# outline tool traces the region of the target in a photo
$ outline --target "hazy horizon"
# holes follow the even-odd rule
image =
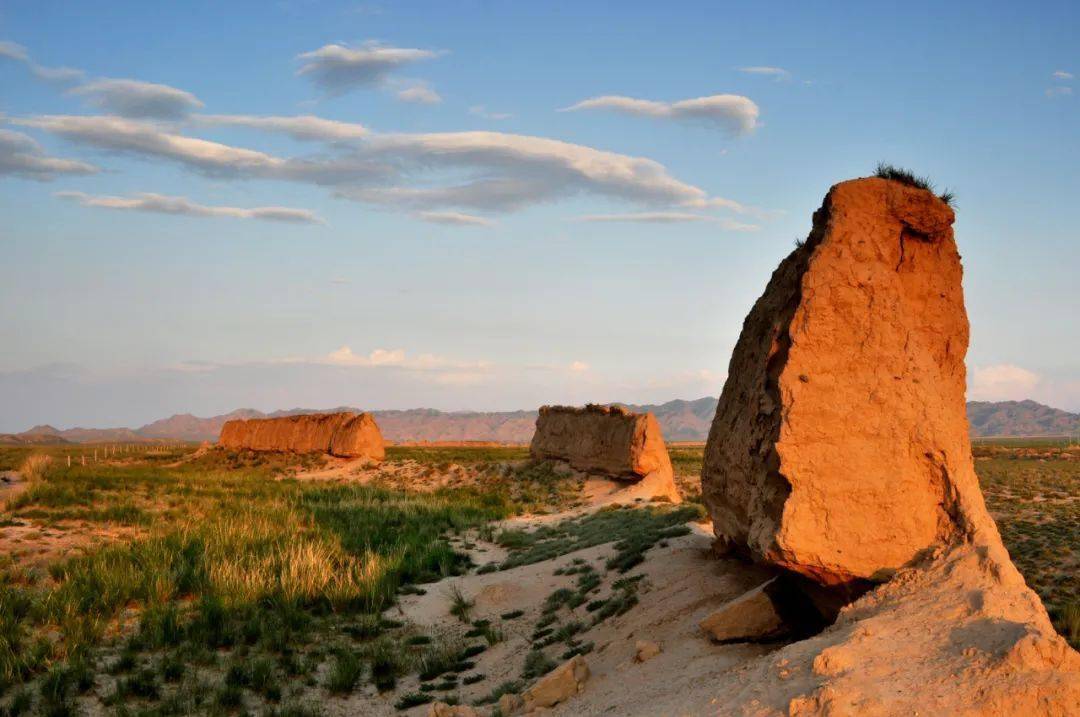
[[[870,174],[879,160],[906,166],[957,192],[956,238],[963,256],[970,331],[969,400],[1026,399],[1080,412],[1080,333],[1067,307],[1077,304],[1075,267],[1080,265],[1076,72],[1076,3],[917,3],[898,7],[783,4],[774,12],[694,1],[647,5],[307,2],[74,5],[48,2],[12,5],[0,12],[0,207],[4,217],[0,323],[0,433],[35,426],[138,426],[176,413],[213,416],[241,407],[338,406],[490,411],[551,403],[661,403],[675,396],[718,396],[743,318],[834,182]]]

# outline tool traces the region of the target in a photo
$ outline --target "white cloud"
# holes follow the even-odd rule
[[[489,112],[484,105],[476,105],[469,108],[469,113],[487,120],[498,121],[509,119],[513,117],[513,113],[495,112]]]
[[[758,124],[759,108],[751,99],[740,95],[721,94],[670,102],[654,101],[616,95],[606,95],[587,99],[559,111],[574,111],[594,109],[605,109],[632,115],[683,120],[700,121],[716,125],[735,135],[749,134]]]
[[[412,358],[408,357],[404,349],[399,348],[390,350],[377,348],[366,355],[354,353],[349,346],[345,345],[323,357],[309,362],[312,363],[356,367],[379,368],[397,368],[418,371],[466,371],[471,372],[488,370],[491,366],[487,361],[462,362],[427,353]],[[290,359],[286,361],[293,362],[297,360]]]
[[[712,216],[682,212],[640,212],[634,213],[588,215],[577,218],[581,222],[608,222],[661,223],[659,224],[701,222],[718,224],[724,229],[730,231],[756,231],[760,229],[759,225],[737,222],[724,218]]]
[[[154,124],[111,116],[46,115],[9,120],[15,124],[38,128],[76,142],[109,151],[174,162],[198,172],[221,177],[277,179],[335,186],[337,196],[375,205],[422,211],[447,208],[503,212],[587,193],[650,206],[718,207],[744,212],[743,206],[729,199],[710,197],[704,190],[674,178],[663,165],[651,159],[620,154],[543,137],[484,131],[436,133],[363,134],[359,126],[319,125],[306,120],[305,136],[335,138],[351,133],[353,141],[335,146],[336,152],[306,157],[286,158],[179,134]],[[285,118],[245,118],[234,121],[247,124],[276,131],[295,132],[300,129]]]
[[[35,76],[48,82],[63,83],[72,83],[81,81],[85,74],[83,70],[67,67],[48,67],[32,64],[31,69]]]
[[[1047,97],[1060,97],[1073,95],[1073,88],[1065,86],[1060,86],[1056,87],[1048,88],[1045,93]]]
[[[109,113],[132,118],[176,119],[182,118],[190,112],[203,107],[203,103],[191,93],[166,85],[127,79],[100,79],[69,90],[73,94],[85,97],[90,104]]]
[[[36,77],[51,82],[58,82],[62,83],[78,81],[86,74],[81,70],[65,67],[48,67],[37,64],[32,60],[24,47],[16,43],[8,41],[0,41],[0,58],[5,58],[25,64]]]
[[[155,213],[201,217],[221,217],[243,219],[257,219],[293,223],[325,224],[325,222],[310,210],[276,206],[245,208],[225,206],[209,206],[196,203],[187,198],[149,193],[142,193],[132,197],[104,196],[96,196],[74,191],[66,191],[54,194],[59,198],[74,201],[84,206],[117,210],[149,212]]]
[[[415,168],[472,168],[480,171],[484,178],[458,185],[432,188],[391,188],[390,193],[372,199],[408,203],[421,202],[498,209],[513,208],[587,191],[634,201],[668,204],[708,199],[703,190],[673,178],[660,163],[644,158],[634,157],[541,137],[493,132],[474,131],[445,133],[376,135],[367,142],[371,155]]]
[[[492,220],[482,217],[458,212],[446,211],[425,211],[416,213],[417,218],[430,223],[459,226],[480,226],[489,227],[495,224]]]
[[[20,62],[29,62],[29,55],[24,47],[14,42],[0,40],[0,57],[6,58]]]
[[[792,75],[789,71],[783,68],[772,66],[749,66],[739,68],[740,72],[751,74],[773,77],[775,81],[787,81],[791,79]]]
[[[357,50],[335,44],[326,45],[318,49],[297,56],[302,65],[296,74],[308,77],[319,87],[332,95],[339,95],[356,88],[377,85],[396,69],[415,62],[436,57],[440,53],[424,49],[391,47],[369,42]]]
[[[404,102],[419,104],[437,104],[442,102],[442,97],[433,89],[425,83],[417,83],[399,90],[396,94],[397,99]]]
[[[54,157],[47,155],[41,145],[27,135],[13,131],[0,129],[0,176],[8,175],[41,181],[49,181],[60,175],[83,175],[96,173],[98,169],[92,165],[79,161]]]
[[[995,401],[1002,400],[1020,400],[1031,398],[1032,392],[1042,383],[1042,378],[1036,373],[1013,364],[1001,364],[973,368],[970,383],[970,399]]]
[[[211,126],[229,126],[284,133],[298,140],[334,142],[360,139],[370,134],[369,130],[360,124],[335,121],[309,115],[297,116],[208,115],[195,115],[190,119],[198,125]]]
[[[284,159],[264,153],[168,132],[153,124],[110,116],[45,115],[30,118],[10,120],[15,124],[38,128],[80,143],[111,151],[176,162],[193,170],[217,176],[278,179],[325,184],[338,184],[377,176],[384,171],[370,161],[350,155],[327,157]]]
[[[1074,75],[1070,72],[1062,70],[1058,70],[1052,73],[1052,77],[1055,79],[1065,81],[1069,81],[1074,79]]]

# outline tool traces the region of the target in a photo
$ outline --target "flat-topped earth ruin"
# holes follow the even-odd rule
[[[385,456],[384,440],[374,419],[369,413],[338,412],[323,414],[308,414],[262,419],[237,419],[228,421],[223,425],[218,444],[224,448],[271,452],[322,453],[343,458],[360,458],[375,462],[382,461]]]

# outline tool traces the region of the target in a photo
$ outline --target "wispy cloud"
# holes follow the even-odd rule
[[[789,81],[792,77],[792,73],[783,68],[772,66],[747,66],[745,67],[740,67],[739,71],[743,73],[771,77],[776,81]]]
[[[743,135],[752,132],[758,124],[759,108],[754,102],[745,96],[728,94],[722,94],[669,102],[648,100],[616,95],[606,95],[586,99],[559,111],[574,111],[600,109],[626,114],[649,117],[703,122],[726,130],[734,135]]]
[[[356,354],[347,344],[323,357],[300,360],[311,362],[343,366],[366,367],[388,367],[401,368],[419,371],[427,371],[447,369],[462,370],[485,370],[493,365],[486,361],[459,361],[428,353],[421,354],[414,357],[408,356],[405,350],[400,348],[390,350],[377,348],[366,354]]]
[[[49,181],[61,175],[84,175],[96,173],[98,169],[93,165],[80,161],[49,156],[37,141],[22,133],[0,129],[0,176],[7,175],[42,181]]]
[[[403,88],[397,91],[396,96],[398,100],[405,102],[416,104],[437,104],[442,102],[442,97],[426,83],[420,82]]]
[[[402,48],[383,45],[376,42],[369,42],[357,49],[335,44],[330,44],[298,56],[302,64],[297,74],[308,77],[319,87],[331,95],[339,95],[358,88],[376,86],[397,69],[421,61],[437,57],[440,53],[430,50],[414,48]]]
[[[1072,96],[1074,93],[1073,88],[1066,86],[1049,87],[1045,92],[1046,96],[1050,98]]]
[[[221,177],[282,179],[320,184],[337,184],[359,181],[385,173],[386,169],[353,154],[343,154],[335,157],[293,158],[288,159],[253,150],[241,148],[166,131],[157,125],[118,117],[106,116],[43,115],[35,117],[9,120],[15,124],[37,128],[79,143],[109,151],[174,162],[195,171]]]
[[[369,130],[362,125],[325,119],[310,115],[296,116],[209,115],[193,115],[190,120],[196,124],[207,126],[223,126],[240,127],[264,131],[284,133],[298,140],[332,142],[360,139],[370,134]]]
[[[1074,79],[1074,74],[1070,72],[1063,70],[1056,70],[1051,75],[1054,79],[1059,80],[1066,81],[1070,81]]]
[[[21,62],[29,62],[30,58],[25,47],[13,42],[9,41],[0,40],[0,57]]]
[[[72,94],[84,97],[92,105],[108,113],[137,119],[146,118],[174,120],[183,118],[187,114],[204,106],[202,102],[191,93],[166,85],[127,79],[100,79],[68,90]]]
[[[487,120],[498,121],[509,119],[513,117],[513,113],[497,112],[489,112],[484,105],[476,105],[469,108],[469,113]]]
[[[489,219],[482,217],[465,213],[446,211],[425,211],[416,213],[416,217],[426,222],[454,226],[477,226],[488,227],[492,226],[496,223]]]
[[[75,191],[56,192],[56,197],[77,202],[83,206],[115,210],[144,212],[199,217],[219,217],[241,219],[256,219],[292,223],[323,224],[326,223],[310,210],[275,206],[247,208],[224,206],[209,206],[196,203],[187,198],[149,193],[141,193],[132,197],[106,196],[97,196]]]
[[[397,207],[410,212],[447,209],[503,212],[588,193],[657,208],[668,207],[722,208],[743,211],[742,205],[726,198],[710,197],[705,190],[674,178],[660,162],[542,137],[485,131],[434,133],[365,134],[358,126],[324,125],[309,120],[299,125],[277,118],[246,118],[227,121],[292,134],[302,129],[306,136],[335,139],[348,134],[350,140],[329,154],[287,158],[184,135],[151,123],[110,116],[46,115],[8,120],[15,124],[37,128],[87,146],[180,164],[191,170],[218,177],[280,179],[335,187],[336,196],[375,205]]]
[[[0,58],[4,58],[25,64],[30,71],[38,78],[49,82],[66,83],[79,81],[86,75],[82,70],[66,67],[50,67],[40,65],[33,61],[25,47],[13,42],[0,40]]]
[[[577,218],[583,222],[610,223],[652,223],[663,224],[686,223],[709,223],[716,224],[725,230],[730,231],[752,232],[761,229],[758,225],[733,221],[725,218],[684,212],[639,212],[637,213],[605,214],[587,215]]]

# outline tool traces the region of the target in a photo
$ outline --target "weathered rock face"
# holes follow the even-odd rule
[[[964,401],[968,325],[961,287],[962,268],[952,232],[953,211],[930,192],[874,177],[833,186],[816,216],[810,237],[781,264],[744,323],[708,440],[703,471],[703,493],[719,540],[760,560],[798,572],[826,585],[880,578],[912,560],[921,551],[965,528],[957,504],[963,495],[982,508],[971,460]]]
[[[219,441],[219,446],[235,449],[248,449],[258,451],[321,452],[348,458],[363,458],[373,461],[382,461],[385,456],[384,442],[377,426],[370,414],[342,413],[300,415],[266,419],[230,420],[223,425]]]
[[[653,472],[671,466],[659,425],[652,413],[638,414],[617,406],[589,405],[583,408],[556,406],[545,406],[540,409],[535,432],[530,447],[530,455],[536,459],[553,459],[565,461],[577,470],[625,480],[637,480]]]
[[[674,473],[658,421],[652,413],[638,414],[618,406],[589,405],[582,408],[555,406],[545,406],[540,409],[530,449],[532,459],[562,461],[574,469],[595,477],[614,480],[618,488],[599,500],[614,503],[641,500],[662,499],[677,503],[681,500],[674,481]],[[609,485],[610,481],[597,481]]]
[[[964,412],[965,368],[968,328],[961,288],[961,267],[951,231],[952,211],[929,192],[878,179],[863,179],[835,185],[816,215],[810,238],[780,265],[743,326],[707,445],[702,489],[721,543],[805,577],[786,577],[816,585],[844,585],[866,579],[892,578],[840,610],[835,623],[816,636],[789,645],[757,663],[739,679],[744,689],[728,698],[748,713],[798,715],[1005,714],[1080,715],[1080,656],[1054,631],[1044,608],[1013,565],[984,504],[973,467]],[[722,614],[711,627],[725,627]],[[756,590],[740,600],[761,598]]]
[[[550,708],[573,697],[582,691],[590,675],[589,667],[584,657],[576,655],[540,679],[522,695],[524,712],[529,713]]]
[[[332,434],[329,447],[329,453],[335,456],[344,457],[365,457],[381,462],[385,456],[384,442],[380,430],[371,414],[366,413],[354,414],[340,425]]]
[[[729,602],[703,620],[699,624],[700,629],[712,639],[719,642],[767,640],[786,634],[787,630],[784,620],[766,590],[775,579]]]

